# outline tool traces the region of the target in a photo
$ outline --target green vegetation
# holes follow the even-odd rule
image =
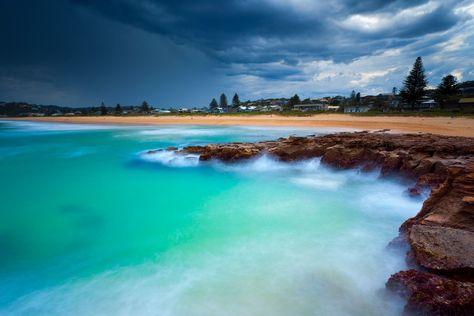
[[[454,77],[454,76],[450,74],[444,77],[443,77],[441,82],[438,86],[435,95],[435,99],[439,104],[442,109],[446,106],[447,102],[451,100],[456,97],[459,93],[459,86],[458,88],[456,77]]]
[[[100,114],[103,116],[107,115],[108,111],[107,112],[107,108],[104,103],[103,101],[101,104],[100,110]]]
[[[220,97],[220,101],[219,105],[223,110],[226,109],[227,109],[228,105],[227,98],[225,94],[223,92]]]
[[[411,106],[412,110],[414,110],[416,105],[425,95],[425,89],[428,83],[428,82],[424,73],[424,69],[422,59],[421,57],[417,57],[417,58],[410,73],[404,81],[404,85],[400,93],[402,100]]]
[[[123,110],[120,104],[117,104],[115,108],[115,115],[121,115],[123,114]]]
[[[232,100],[232,106],[235,110],[236,109],[240,106],[240,101],[239,97],[237,93],[235,93]]]
[[[214,97],[209,105],[210,110],[212,111],[216,111],[218,107],[218,104],[215,98]]]
[[[149,105],[146,101],[143,101],[141,105],[141,112],[144,113],[150,113],[151,111],[151,109]]]

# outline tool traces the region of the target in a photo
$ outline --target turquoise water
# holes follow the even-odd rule
[[[168,151],[149,156],[142,153],[150,149],[219,142],[275,139],[282,136],[327,133],[336,129],[282,129],[261,127],[124,127],[15,122],[0,122],[0,177],[1,181],[0,244],[0,314],[14,315],[392,315],[400,314],[401,304],[384,295],[383,288],[388,276],[404,267],[403,256],[386,251],[386,244],[396,235],[399,225],[421,207],[421,201],[408,198],[405,193],[406,185],[357,171],[334,171],[319,165],[318,159],[291,164],[278,163],[267,157],[240,164],[200,163],[192,157],[178,158]]]

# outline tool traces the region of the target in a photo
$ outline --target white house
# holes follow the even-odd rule
[[[367,105],[357,105],[355,106],[348,106],[344,107],[344,113],[364,113],[369,111],[370,109],[371,108]]]
[[[328,109],[328,104],[318,103],[316,104],[298,104],[294,106],[295,111],[296,110],[305,111],[324,111]]]

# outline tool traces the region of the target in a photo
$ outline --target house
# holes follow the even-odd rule
[[[398,98],[394,98],[388,102],[388,108],[391,109],[395,109],[399,108],[400,104],[400,100]]]
[[[460,107],[467,107],[474,106],[474,97],[470,97],[468,98],[461,98],[458,103]]]
[[[435,100],[425,97],[425,98],[418,100],[419,101],[415,103],[413,109],[418,110],[425,110],[432,109],[438,106],[438,104]],[[404,109],[408,109],[408,110],[412,109],[412,105],[407,103],[402,103],[402,108]]]
[[[282,106],[278,105],[273,105],[269,106],[269,109],[272,111],[281,111],[283,110]]]
[[[295,108],[293,109],[305,112],[303,111],[324,111],[328,109],[328,104],[318,103],[316,104],[298,104],[293,107]]]
[[[458,86],[459,89],[461,93],[461,95],[466,96],[474,96],[474,81],[465,81],[467,82],[460,83]]]
[[[172,112],[170,110],[160,109],[154,109],[153,112],[161,114],[168,114]]]
[[[425,109],[432,109],[438,106],[438,104],[435,100],[431,99],[421,101],[420,108]]]
[[[344,107],[344,113],[363,113],[367,112],[372,108],[368,105],[356,105],[352,106],[348,106]]]

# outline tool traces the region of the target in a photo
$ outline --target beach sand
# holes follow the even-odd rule
[[[452,136],[461,136],[474,137],[474,119],[463,117],[418,117],[388,116],[357,116],[342,114],[319,114],[305,117],[272,115],[232,115],[174,116],[105,116],[83,117],[45,117],[23,118],[12,118],[16,120],[22,120],[69,123],[146,125],[178,125],[182,124],[191,125],[237,125],[313,127],[337,127],[352,128],[364,130],[372,130],[389,129],[393,132],[408,133],[429,133]]]

